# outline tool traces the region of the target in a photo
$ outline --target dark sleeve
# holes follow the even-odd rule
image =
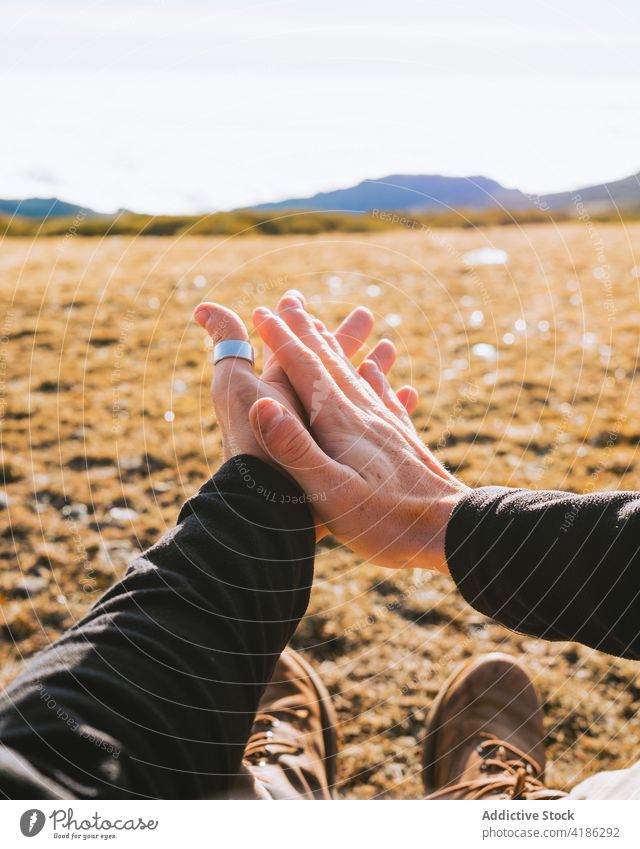
[[[490,487],[475,490],[458,504],[447,527],[446,552],[450,573],[468,604],[513,630],[546,639],[576,641],[616,656],[640,659],[640,492],[614,492],[577,495],[571,493]]]
[[[181,509],[177,527],[132,563],[126,574],[85,616],[51,647],[34,657],[0,700],[0,794],[10,798],[107,798],[112,797],[195,798],[224,796],[237,770],[261,694],[280,654],[307,608],[312,578],[315,534],[309,509],[300,490],[271,467],[248,455],[234,457]]]

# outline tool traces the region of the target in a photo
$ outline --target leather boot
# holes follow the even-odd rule
[[[486,799],[495,798],[527,800],[564,798],[565,793],[547,788],[544,782],[545,757],[543,719],[540,703],[530,677],[519,663],[506,654],[494,653],[465,662],[455,671],[438,694],[428,719],[423,751],[423,781],[428,799]]]
[[[244,754],[242,774],[253,777],[254,785],[253,791],[233,793],[235,798],[246,797],[270,799],[334,799],[337,745],[337,720],[328,691],[311,666],[298,653],[286,648],[278,662],[271,680],[263,695]]]

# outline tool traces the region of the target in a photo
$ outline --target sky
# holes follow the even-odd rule
[[[155,1],[87,0],[0,0],[0,197],[56,196],[106,212],[121,208],[158,213],[189,213],[231,208],[349,186],[361,180],[401,173],[484,175],[531,193],[565,190],[626,176],[640,170],[640,5],[639,0],[535,0],[445,0],[383,0],[187,0]]]

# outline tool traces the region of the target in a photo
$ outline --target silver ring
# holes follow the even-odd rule
[[[226,340],[216,344],[214,348],[213,357],[213,361],[214,365],[227,358],[236,358],[245,360],[249,362],[253,365],[254,361],[254,351],[252,346],[249,342],[238,340]]]

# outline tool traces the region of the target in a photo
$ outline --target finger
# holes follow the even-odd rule
[[[323,415],[325,409],[337,411],[344,408],[349,402],[329,373],[318,356],[301,341],[283,320],[263,306],[254,311],[253,317],[254,325],[261,338],[271,349],[294,389],[311,420]]]
[[[333,350],[345,356],[350,359],[362,347],[372,331],[374,324],[374,318],[370,310],[363,306],[358,306],[346,317],[333,334],[336,344],[327,338]],[[289,289],[280,300],[276,309],[279,315],[287,309],[287,299],[293,297],[301,302],[303,309],[306,309],[306,301],[302,293],[295,289]],[[318,318],[312,318],[314,328],[321,334],[330,334],[324,323]]]
[[[276,313],[280,314],[283,308],[283,301],[288,298],[295,298],[300,301],[303,307],[306,307],[306,301],[303,294],[298,289],[288,289],[280,298],[276,307]],[[263,343],[263,372],[266,372],[271,369],[276,365],[276,361],[272,351],[267,345]]]
[[[268,398],[261,398],[250,408],[249,419],[255,435],[267,454],[280,466],[290,474],[314,503],[314,510],[324,503],[331,504],[332,513],[336,514],[336,491],[350,481],[360,477],[351,469],[333,460],[323,452],[300,421],[276,401]],[[322,509],[317,511],[322,519]]]
[[[373,360],[379,367],[383,374],[388,374],[395,362],[397,357],[397,349],[393,342],[387,339],[381,339],[374,347],[370,353],[366,356],[365,360]]]
[[[384,391],[384,376],[382,372],[372,360],[364,360],[357,369],[359,375],[367,382],[381,399]]]
[[[320,333],[315,327],[313,317],[303,309],[296,298],[283,299],[280,317],[301,342],[320,358],[326,369],[346,396],[363,409],[371,409],[377,406],[377,397],[367,389],[358,378],[354,370],[338,348],[336,340],[330,333]]]
[[[419,399],[419,395],[416,389],[411,386],[404,386],[397,390],[396,394],[400,402],[406,410],[409,415],[416,409]]]
[[[374,324],[373,315],[366,307],[357,307],[347,317],[333,335],[328,332],[326,326],[318,319],[312,319],[314,326],[336,353],[346,358],[354,355],[364,343],[370,334]],[[390,370],[397,356],[396,346],[389,340],[383,339],[372,350],[367,359],[374,359],[385,374]],[[357,373],[352,364],[346,359],[350,372]],[[381,393],[376,393],[381,397]]]
[[[330,333],[324,323],[319,319],[309,314],[314,327],[325,340],[329,346],[338,356],[343,357],[345,353],[336,339],[334,334]],[[280,301],[278,313],[286,320],[284,314],[287,308],[288,301],[285,299],[291,296],[302,302],[302,306],[306,311],[306,303],[304,299],[297,290],[289,290]]]
[[[301,303],[303,308],[306,308],[306,300],[303,294],[298,290],[294,288],[287,290],[281,298],[279,303],[281,303],[283,299],[291,297],[298,299]]]
[[[194,314],[196,321],[207,331],[215,344],[228,340],[248,341],[249,337],[246,327],[238,315],[230,309],[212,302],[203,302],[196,307]],[[243,375],[250,375],[255,378],[252,364],[245,359],[229,357],[222,360],[215,366],[214,381],[214,391],[220,386],[229,386],[233,378]]]
[[[335,331],[335,338],[346,357],[350,359],[363,345],[373,329],[374,323],[374,318],[371,312],[365,307],[359,306],[349,314]]]
[[[244,324],[238,315],[231,310],[221,305],[207,301],[199,304],[194,311],[194,317],[198,324],[206,330],[216,344],[227,339],[237,339],[248,342],[248,333]]]
[[[298,301],[303,310],[306,310],[307,304],[303,294],[296,289],[288,289],[280,299],[276,307],[277,314],[286,322],[286,309],[291,309],[292,301]],[[340,356],[342,356],[342,348],[339,346],[334,337],[327,329],[324,324],[319,318],[315,318],[309,314],[313,326],[324,339],[331,349]]]
[[[226,358],[218,363],[215,367],[211,390],[216,416],[220,426],[225,456],[229,457],[239,452],[235,443],[237,432],[234,423],[241,417],[245,422],[249,408],[258,396],[259,384],[251,363],[246,360],[238,358]],[[209,334],[215,344],[230,339],[248,341],[248,334],[244,324],[237,314],[223,306],[210,302],[204,302],[198,306],[194,312],[195,319]]]
[[[269,346],[264,343],[262,345],[262,356],[263,374],[274,364],[275,358]]]
[[[374,390],[388,409],[404,424],[412,429],[413,427],[406,410],[392,390],[385,376],[379,367],[377,363],[371,360],[364,360],[357,371],[360,375]]]

